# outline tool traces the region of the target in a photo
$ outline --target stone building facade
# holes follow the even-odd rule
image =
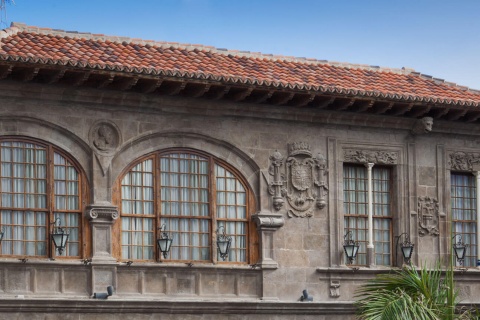
[[[480,169],[479,92],[422,75],[410,69],[396,70],[230,51],[204,47],[153,42],[37,28],[15,23],[0,33],[0,122],[1,182],[0,225],[4,233],[0,255],[0,319],[354,319],[354,289],[375,275],[403,265],[398,244],[407,236],[415,245],[412,263],[417,266],[439,262],[446,265],[451,253],[451,236],[458,233],[469,245],[464,269],[455,273],[463,304],[478,304],[480,293],[477,241],[477,173]],[[60,255],[49,236],[59,226],[69,233],[68,245]],[[357,258],[351,265],[344,255],[343,242],[350,236],[361,245]],[[218,255],[216,242],[223,232],[233,240],[227,259]],[[155,243],[164,231],[175,238],[170,252],[164,256]],[[113,286],[113,294],[104,300],[108,286]],[[312,300],[302,298],[305,289]]]

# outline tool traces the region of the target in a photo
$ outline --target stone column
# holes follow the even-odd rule
[[[99,264],[110,263],[116,263],[116,259],[112,255],[112,225],[119,215],[118,208],[112,205],[108,202],[99,202],[101,203],[92,204],[87,207],[87,218],[89,218],[92,229],[92,264],[99,263]]]
[[[375,163],[368,163],[364,165],[367,167],[367,175],[368,179],[367,183],[368,205],[368,233],[367,256],[367,262],[370,267],[375,264],[374,250],[373,231],[373,196],[372,173],[372,169]]]

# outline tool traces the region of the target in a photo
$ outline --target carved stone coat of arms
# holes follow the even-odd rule
[[[270,173],[273,177],[273,181],[269,185],[269,191],[273,196],[273,205],[276,210],[280,210],[283,206],[286,198],[288,216],[305,217],[312,217],[315,207],[322,209],[326,204],[325,197],[328,189],[325,178],[327,172],[325,156],[318,154],[317,157],[312,157],[309,144],[302,142],[289,144],[289,155],[285,162],[285,175],[280,171],[283,164],[283,158],[277,150],[270,158],[271,160]]]

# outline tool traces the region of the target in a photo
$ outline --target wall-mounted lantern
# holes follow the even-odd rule
[[[344,242],[343,247],[348,260],[348,264],[352,264],[354,260],[355,260],[359,249],[359,245],[357,241],[352,240],[353,235],[352,231],[348,231],[345,235],[344,238]]]
[[[410,264],[412,255],[414,250],[414,245],[410,240],[409,236],[407,233],[403,233],[398,236],[394,237],[396,238],[396,253],[395,258],[397,257],[399,241],[402,236],[404,236],[404,240],[400,245],[400,246],[404,261],[406,264]]]
[[[220,256],[225,262],[225,260],[229,253],[232,239],[230,236],[226,236],[225,230],[224,226],[220,226],[216,231],[217,235],[217,247],[219,251]],[[220,229],[224,230],[222,234],[219,234]]]
[[[61,222],[60,218],[56,218],[54,222],[52,223],[53,227],[53,229],[51,234],[51,238],[54,243],[55,247],[60,255],[62,255],[67,243],[69,235],[65,230],[64,228],[60,227],[61,223]]]
[[[157,244],[164,258],[166,259],[171,247],[171,245],[173,241],[173,235],[171,238],[169,235],[166,231],[166,223],[162,224],[160,228],[157,228],[160,230],[160,234],[158,238],[157,239]]]
[[[453,248],[458,264],[462,266],[464,262],[466,252],[468,245],[463,242],[461,234],[456,234],[452,237],[453,241]],[[456,243],[456,241],[457,236],[458,237],[458,241]]]

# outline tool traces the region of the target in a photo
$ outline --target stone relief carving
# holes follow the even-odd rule
[[[270,175],[273,176],[273,181],[269,183],[269,192],[273,197],[273,207],[278,211],[284,206],[286,197],[288,205],[287,211],[289,217],[311,217],[315,207],[322,209],[327,205],[326,196],[328,189],[325,177],[328,171],[325,157],[319,153],[316,157],[312,157],[312,155],[309,144],[304,142],[297,142],[288,145],[289,155],[285,163],[285,174],[280,171],[283,165],[283,157],[277,150],[270,158],[271,164],[269,170]]]
[[[480,153],[455,152],[449,154],[449,164],[450,168],[454,170],[473,171],[474,169],[474,165],[480,165]]]
[[[332,280],[330,283],[330,297],[334,297],[335,298],[340,297],[340,289],[339,291],[340,285],[340,281],[338,280]]]
[[[438,200],[434,198],[426,196],[427,197],[418,197],[418,212],[419,234],[421,236],[427,236],[425,235],[438,236],[439,234],[438,224],[439,222],[439,209]]]
[[[97,122],[90,128],[89,134],[89,138],[90,144],[101,167],[104,176],[109,167],[114,155],[121,143],[121,137],[120,132],[116,125],[112,122],[105,120]]]
[[[429,117],[424,117],[420,119],[419,119],[415,122],[414,126],[412,129],[412,134],[416,135],[421,134],[425,134],[431,132],[433,128],[433,118]]]
[[[385,164],[397,164],[398,160],[398,152],[379,151],[357,150],[350,149],[346,149],[344,152],[344,162],[364,163]]]

